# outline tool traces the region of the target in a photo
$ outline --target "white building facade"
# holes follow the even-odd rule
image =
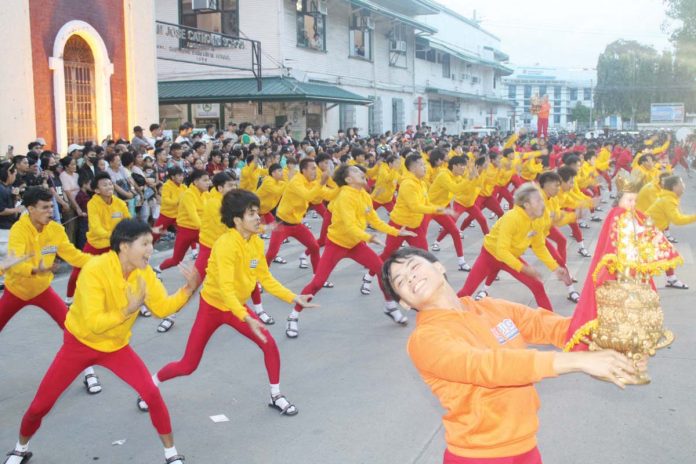
[[[307,128],[321,131],[324,136],[336,133],[339,128],[357,127],[362,135],[404,130],[407,125],[423,121],[455,132],[467,127],[496,125],[504,118],[510,118],[510,106],[504,99],[499,77],[509,71],[501,62],[506,56],[499,51],[500,41],[464,18],[428,0],[218,0],[216,10],[193,10],[199,0],[156,0],[158,24],[184,25],[229,36],[257,40],[261,45],[260,69],[264,89],[256,91],[251,71],[188,62],[158,59],[158,75],[160,95],[160,119],[167,121],[170,128],[185,120],[191,120],[198,127],[210,122],[219,127],[230,121],[278,126],[290,121],[293,136],[301,137]],[[222,47],[213,53],[230,55],[228,62],[249,68],[252,60],[248,53]],[[442,61],[449,61],[448,77],[444,77],[446,69]]]
[[[575,130],[579,125],[586,128],[590,125],[589,120],[577,124],[571,121],[572,110],[579,104],[593,111],[594,89],[597,81],[595,69],[570,69],[543,67],[515,67],[515,73],[504,78],[505,96],[513,106],[513,124],[515,128],[526,127],[536,129],[536,116],[531,114],[531,101],[534,96],[542,97],[547,94],[552,107],[549,117],[549,128],[556,130]],[[590,119],[595,119],[592,114]]]

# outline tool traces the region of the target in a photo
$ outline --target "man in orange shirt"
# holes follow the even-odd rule
[[[447,412],[443,417],[447,446],[443,464],[491,464],[495,463],[542,464],[536,441],[539,399],[533,384],[545,378],[573,372],[581,372],[610,381],[620,387],[638,382],[638,375],[647,368],[646,361],[636,365],[625,356],[612,350],[567,353],[529,349],[526,344],[563,346],[570,320],[542,309],[534,309],[515,303],[487,298],[478,302],[466,297],[460,299],[447,280],[444,266],[429,252],[414,248],[404,248],[395,252],[383,265],[383,282],[386,290],[405,308],[417,308],[417,325],[408,342],[408,352],[415,366]]]
[[[550,106],[548,95],[544,95],[538,114],[537,125],[537,136],[541,138],[548,139],[548,128],[549,120]]]

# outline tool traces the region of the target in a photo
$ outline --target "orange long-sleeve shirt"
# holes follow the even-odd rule
[[[416,319],[417,326],[408,341],[408,353],[423,379],[427,383],[446,411],[443,418],[448,450],[458,456],[474,458],[488,458],[518,455],[535,448],[538,425],[537,412],[540,402],[533,384],[544,378],[557,376],[553,368],[554,352],[527,349],[527,344],[547,344],[562,347],[571,320],[542,309],[532,309],[516,303],[488,298],[476,302],[467,297],[461,300],[469,310],[462,312],[449,309],[420,311]]]

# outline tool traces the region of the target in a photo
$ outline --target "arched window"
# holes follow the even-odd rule
[[[87,141],[97,141],[97,134],[95,93],[95,62],[93,53],[88,43],[78,35],[73,35],[66,42],[63,55],[65,78],[65,90],[67,137],[68,144],[77,143],[82,144]]]

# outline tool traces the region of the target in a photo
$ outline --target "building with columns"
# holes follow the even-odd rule
[[[0,95],[0,150],[3,154],[9,145],[13,145],[16,153],[25,153],[27,143],[40,138],[45,139],[47,147],[63,155],[70,144],[93,140],[100,141],[108,136],[130,138],[132,126],[158,122],[155,37],[155,13],[154,0],[5,0],[0,11],[0,40],[4,45],[2,55],[4,64],[0,69],[0,83],[4,91]]]

